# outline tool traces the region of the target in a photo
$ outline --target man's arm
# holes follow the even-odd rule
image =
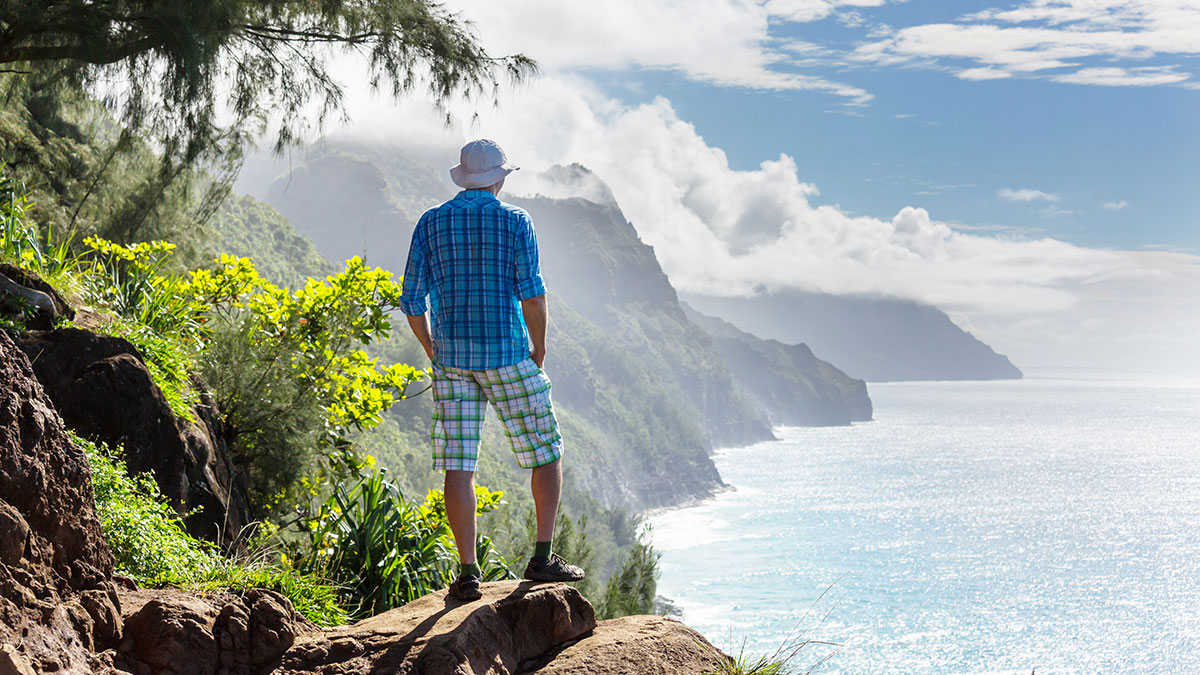
[[[543,367],[546,354],[546,335],[548,319],[547,299],[545,293],[528,299],[521,300],[521,306],[524,319],[532,344],[531,357],[539,368]]]
[[[432,363],[434,354],[426,297],[428,293],[428,273],[426,267],[424,248],[424,233],[425,217],[423,216],[414,229],[404,276],[402,280],[402,293],[400,305],[401,311],[405,314],[411,329]]]
[[[411,330],[424,349],[431,363],[434,361],[434,353],[429,319],[427,312],[416,316],[406,315],[407,320]]]
[[[541,275],[539,255],[536,237],[532,222],[526,213],[522,213],[516,244],[514,293],[521,303],[523,316],[532,344],[531,357],[541,369],[543,365],[546,353],[547,306],[546,289]]]

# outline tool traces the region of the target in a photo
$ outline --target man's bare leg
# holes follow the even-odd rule
[[[531,488],[535,503],[537,523],[537,541],[534,554],[526,568],[524,578],[536,581],[550,581],[561,582],[582,580],[586,574],[580,567],[570,564],[556,556],[551,556],[551,547],[557,511],[561,494],[562,475],[561,460],[552,463],[534,468],[531,477]]]
[[[476,496],[473,478],[474,473],[470,471],[450,470],[445,472],[445,498],[447,518],[454,537],[462,566],[470,565],[476,563]]]
[[[531,490],[535,502],[537,525],[537,542],[547,542],[552,540],[554,533],[556,516],[561,494],[562,476],[560,460],[532,469],[531,482]]]

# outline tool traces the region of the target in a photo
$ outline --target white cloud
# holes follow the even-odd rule
[[[410,101],[399,110],[389,102],[354,100],[355,132],[379,142],[392,136],[443,146],[450,165],[454,148],[465,138],[484,135],[498,139],[523,170],[511,178],[506,189],[514,193],[547,192],[533,174],[556,163],[581,162],[607,182],[621,207],[678,288],[701,293],[748,294],[761,287],[891,295],[926,301],[966,319],[980,336],[1022,364],[1142,364],[1184,360],[1200,369],[1200,345],[1179,341],[1181,313],[1200,325],[1200,257],[1165,253],[1131,254],[1090,249],[1020,231],[987,230],[942,222],[915,203],[888,217],[856,216],[821,202],[818,187],[799,176],[796,162],[786,154],[765,160],[749,171],[731,168],[723,150],[710,146],[664,97],[633,107],[609,98],[581,76],[545,76],[515,94],[498,110],[481,111],[478,118],[448,130],[439,127],[435,116]],[[1027,188],[1010,190],[1013,195],[1054,205],[1052,193]],[[472,120],[473,108],[463,107],[456,119]],[[1200,326],[1187,326],[1193,337]]]
[[[1125,209],[1129,206],[1129,202],[1125,200],[1120,200],[1118,201],[1106,202],[1102,204],[1102,207],[1107,210],[1116,211],[1120,211]]]
[[[888,0],[766,0],[764,7],[773,16],[795,22],[810,22],[825,18],[832,14],[840,7],[875,7],[885,5]]]
[[[1193,77],[1182,64],[1200,54],[1200,5],[1192,0],[1028,0],[1012,10],[991,9],[963,16],[957,22],[918,25],[896,29],[858,47],[852,56],[859,61],[883,64],[914,64],[953,69],[959,78],[976,80],[1009,77],[1044,77],[1061,82],[1101,86],[1143,86],[1181,84]],[[1135,65],[1152,58],[1181,60],[1170,64]]]
[[[984,66],[983,68],[970,68],[956,72],[955,76],[961,79],[977,81],[986,80],[1007,79],[1012,77],[1012,74],[1006,71]]]
[[[1038,211],[1043,217],[1054,219],[1070,219],[1080,214],[1076,211],[1062,208],[1053,203]]]
[[[768,90],[812,90],[834,95],[853,105],[864,105],[873,96],[861,88],[788,69],[791,58],[785,45],[770,34],[772,18],[806,22],[821,18],[841,5],[870,6],[881,4],[885,0],[773,0],[765,5],[751,0],[692,0],[686,3],[667,0],[611,0],[583,3],[554,0],[454,0],[447,5],[473,19],[484,45],[494,54],[525,53],[555,72],[583,69],[621,70],[639,68],[676,71],[691,79],[721,86]]]
[[[1060,195],[1049,193],[1039,190],[1026,188],[1015,190],[1008,188],[1003,188],[997,192],[997,197],[1011,201],[1028,202],[1036,200],[1043,200],[1051,202],[1056,202],[1060,201]]]
[[[1129,373],[1168,375],[1200,375],[1200,342],[1194,339],[1200,332],[1200,256],[1166,252],[1123,252],[1118,254],[1132,271],[1122,276],[1063,287],[1076,298],[1072,306],[1064,311],[1016,317],[975,312],[970,316],[973,333],[999,348],[1024,368],[1073,366]]]
[[[1108,86],[1149,86],[1180,83],[1190,78],[1189,74],[1177,71],[1175,66],[1160,66],[1133,68],[1107,67],[1085,68],[1075,72],[1053,77],[1053,81],[1069,83]]]

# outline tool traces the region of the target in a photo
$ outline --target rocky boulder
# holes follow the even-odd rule
[[[192,534],[213,541],[232,541],[249,521],[246,493],[228,455],[211,400],[205,399],[194,408],[197,423],[176,417],[148,370],[142,353],[129,341],[73,328],[48,331],[28,331],[18,340],[51,400],[68,426],[86,438],[122,447],[130,473],[151,472],[163,494],[169,498],[178,512],[186,517],[187,528]]]
[[[75,312],[56,290],[34,273],[9,264],[0,264],[0,314],[19,315],[28,328],[51,330],[56,319],[74,319]]]
[[[675,619],[659,616],[628,616],[599,623],[593,633],[555,654],[546,664],[527,672],[539,675],[696,675],[706,672],[714,672],[726,657],[697,632]]]
[[[86,673],[94,671],[92,651],[114,643],[121,630],[117,597],[112,582],[113,558],[104,541],[95,511],[89,466],[83,452],[71,444],[62,423],[35,376],[27,358],[6,334],[0,331],[0,672],[35,672]]]
[[[271,673],[282,675],[324,675],[370,673],[445,675],[514,675],[531,672],[592,674],[648,672],[665,673],[701,672],[682,670],[695,665],[710,666],[717,653],[700,636],[676,621],[657,617],[631,617],[597,625],[591,605],[570,585],[510,581],[484,584],[482,599],[467,604],[450,598],[445,591],[430,594],[407,605],[350,625],[327,629],[316,628],[295,613],[286,599],[269,591],[253,590],[241,598],[224,594],[199,595],[172,589],[123,591],[124,637],[118,648],[101,655],[100,660],[118,672],[176,675],[247,675]],[[650,670],[636,670],[637,663]]]
[[[317,628],[296,613],[287,599],[271,591],[253,588],[242,597],[219,593],[200,595],[172,589],[147,590],[139,589],[122,593],[121,598],[125,610],[123,639],[115,653],[101,655],[111,667],[120,672],[172,675],[247,675],[271,672],[299,635]]]
[[[482,599],[467,604],[450,598],[444,590],[431,594],[404,606],[349,626],[302,636],[284,656],[277,672],[290,675],[311,674],[326,675],[360,673],[419,673],[457,675],[515,675],[589,633],[596,625],[593,608],[574,588],[566,585],[511,581],[484,584]]]

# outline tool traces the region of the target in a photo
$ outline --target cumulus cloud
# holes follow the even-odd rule
[[[1012,77],[1043,77],[1060,82],[1100,86],[1145,86],[1183,84],[1194,76],[1182,65],[1200,54],[1200,5],[1190,0],[1029,0],[1009,10],[990,9],[963,16],[956,22],[918,25],[894,29],[858,47],[852,57],[860,61],[881,64],[921,64],[954,70],[959,78],[976,80]],[[1138,65],[1152,58],[1181,60],[1170,64]]]
[[[1102,204],[1102,207],[1107,210],[1115,211],[1119,211],[1123,210],[1129,206],[1129,202],[1125,200],[1106,202]]]
[[[987,235],[944,224],[917,203],[885,217],[854,215],[821,201],[819,187],[798,174],[796,160],[785,154],[765,159],[752,170],[733,169],[721,148],[712,147],[663,97],[632,107],[607,97],[584,78],[553,76],[535,82],[499,110],[481,112],[477,119],[464,110],[453,142],[483,134],[498,139],[524,170],[506,188],[515,193],[549,192],[546,186],[525,177],[553,165],[580,162],[605,181],[621,208],[655,252],[670,278],[679,288],[700,293],[751,294],[760,288],[879,294],[913,298],[958,311],[1006,315],[1061,311],[1077,302],[1069,285],[1124,275],[1132,265],[1114,253],[1082,248],[1051,239],[1024,239],[1015,234]],[[426,139],[437,133],[420,124],[397,124],[394,110],[385,113],[392,128]],[[381,127],[360,123],[377,140]]]
[[[1056,202],[1060,201],[1060,196],[1039,190],[1026,188],[1015,190],[1008,188],[1003,188],[996,193],[998,197],[1009,201],[1028,202],[1036,200],[1043,200],[1051,202]]]
[[[888,295],[931,302],[1021,365],[1119,365],[1129,370],[1184,363],[1200,370],[1200,343],[1179,336],[1200,331],[1200,256],[1164,252],[1129,253],[1089,249],[1035,235],[1029,230],[1007,230],[944,222],[917,203],[890,215],[854,216],[823,202],[817,184],[798,174],[796,161],[786,154],[766,159],[750,171],[731,168],[723,150],[711,146],[663,97],[634,107],[609,98],[581,76],[545,76],[511,97],[499,110],[455,109],[455,125],[443,127],[440,115],[410,100],[401,105],[355,93],[353,126],[341,132],[440,150],[449,163],[462,140],[483,135],[501,140],[511,158],[524,167],[505,188],[514,193],[581,194],[596,200],[616,200],[678,288],[699,293],[750,295],[763,288]],[[577,162],[587,166],[611,191],[572,170],[555,182],[534,178],[546,167]],[[1027,188],[1010,190],[1013,195],[1054,205],[1051,193]]]
[[[848,104],[863,105],[873,97],[864,89],[791,69],[787,46],[771,35],[771,20],[810,21],[822,18],[842,6],[875,6],[886,0],[773,0],[764,4],[750,0],[693,0],[685,3],[666,0],[607,0],[603,2],[582,3],[553,0],[453,0],[446,5],[476,22],[483,44],[496,54],[524,53],[559,71],[592,69],[619,70],[634,68],[672,70],[696,81],[725,86],[767,90],[814,90],[840,97]]]

